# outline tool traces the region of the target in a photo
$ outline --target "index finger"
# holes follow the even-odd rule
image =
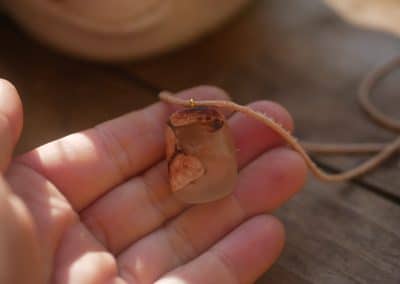
[[[105,122],[91,129],[70,135],[42,146],[20,157],[18,161],[32,168],[55,184],[58,188],[78,211],[82,209],[109,190],[125,180],[142,172],[163,158],[164,154],[164,127],[168,117],[174,110],[172,106],[162,102],[158,102],[144,109],[132,112],[115,119]],[[208,99],[228,99],[228,95],[220,89],[202,86],[184,91],[176,95],[183,98]]]

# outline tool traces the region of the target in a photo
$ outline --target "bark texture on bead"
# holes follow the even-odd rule
[[[224,115],[215,109],[202,107],[195,107],[176,112],[170,116],[166,130],[166,152],[168,163],[169,177],[171,189],[177,198],[188,203],[203,203],[213,201],[224,197],[228,195],[233,191],[237,178],[237,169],[236,152],[230,130],[225,120]]]

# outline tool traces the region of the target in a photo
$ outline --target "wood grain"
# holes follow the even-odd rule
[[[271,279],[278,279],[282,273],[289,279],[287,283],[300,283],[307,281],[314,283],[400,283],[400,246],[400,229],[398,222],[400,215],[400,207],[359,187],[350,185],[332,185],[328,187],[312,179],[303,191],[277,212],[277,216],[283,221],[287,229],[287,245],[278,263],[281,268],[273,269],[260,279],[258,283],[280,283],[278,282],[270,282]]]

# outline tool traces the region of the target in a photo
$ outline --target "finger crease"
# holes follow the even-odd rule
[[[232,280],[232,282],[234,278],[237,284],[241,283],[239,275],[229,257],[224,254],[221,250],[215,248],[209,253],[212,255],[220,262],[227,272],[228,275],[233,275]]]
[[[121,277],[123,279],[128,282],[126,283],[129,284],[133,284],[140,283],[138,273],[137,275],[137,271],[134,267],[136,266],[134,266],[129,263],[125,263],[121,265],[122,264],[118,263],[118,273]]]
[[[141,180],[145,189],[146,195],[147,198],[151,206],[156,213],[157,211],[157,214],[162,222],[168,218],[166,214],[162,209],[160,205],[156,202],[156,197],[150,186],[147,181],[147,179],[144,174],[141,178]]]
[[[147,127],[144,129],[153,129],[152,131],[148,131],[144,132],[151,138],[149,139],[155,141],[159,139],[159,137],[157,133],[163,133],[164,131],[164,124],[162,123],[160,123],[160,119],[159,118],[154,116],[147,112],[143,112],[143,116],[145,117],[144,121],[146,121],[145,123],[143,122]]]
[[[111,159],[115,163],[113,163],[121,179],[126,179],[129,175],[129,169],[132,168],[132,162],[129,154],[125,147],[124,147],[111,131],[107,130],[106,126],[104,124],[100,124],[93,128],[96,132],[103,147],[106,153]],[[118,155],[115,153],[122,153],[122,155]]]
[[[248,215],[246,211],[243,207],[241,203],[236,194],[232,194],[231,197],[232,200],[234,204],[237,208],[239,212],[238,214],[240,219],[240,222],[242,222],[246,217]]]
[[[91,217],[82,218],[82,222],[83,224],[87,229],[95,238],[98,241],[109,251],[111,252],[111,238],[108,231],[102,221],[97,218],[90,216]]]
[[[195,257],[198,253],[198,251],[189,237],[188,239],[188,235],[183,228],[175,223],[170,223],[166,228],[166,239],[172,250],[175,254],[177,258],[180,265],[184,264]]]

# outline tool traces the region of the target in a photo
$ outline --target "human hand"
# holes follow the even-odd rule
[[[305,181],[306,166],[297,153],[282,146],[282,140],[264,125],[236,113],[229,120],[237,148],[240,173],[236,190],[231,196],[212,203],[191,206],[181,203],[170,194],[164,157],[164,125],[173,107],[161,102],[42,146],[10,161],[13,147],[17,141],[22,126],[22,110],[16,91],[8,82],[0,81],[0,155],[0,167],[4,172],[4,180],[0,179],[0,202],[8,203],[9,207],[1,206],[0,217],[18,229],[12,230],[2,224],[0,236],[10,236],[7,242],[0,238],[0,246],[12,246],[16,254],[0,255],[0,272],[9,277],[16,277],[12,283],[39,283],[43,282],[66,283],[250,283],[256,280],[278,258],[284,243],[284,230],[282,224],[268,213],[277,208],[299,190]],[[292,129],[292,120],[286,111],[274,103],[264,101],[253,103],[252,107],[274,118],[288,129]],[[181,92],[179,96],[198,99],[228,99],[222,91],[209,87],[201,87]],[[25,267],[25,273],[4,269],[4,256],[18,267]]]

